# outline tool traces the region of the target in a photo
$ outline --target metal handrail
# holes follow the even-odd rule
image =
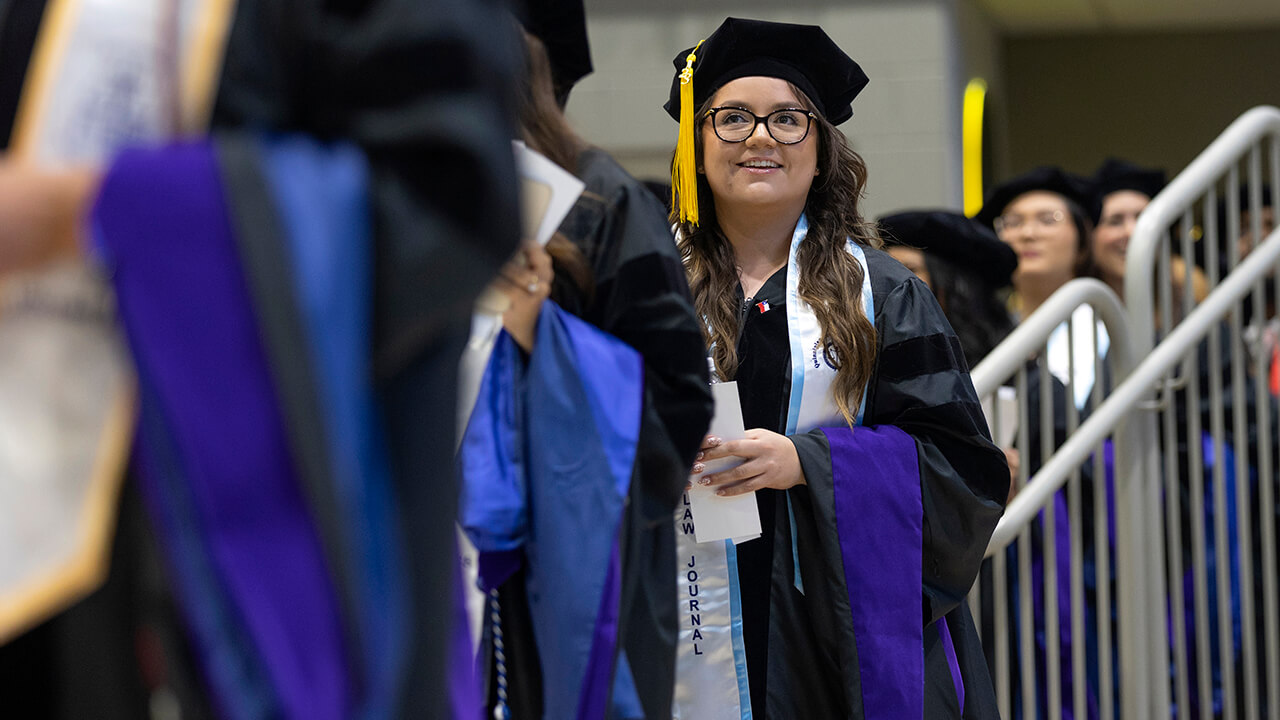
[[[1111,338],[1111,358],[1116,362],[1122,378],[1132,365],[1132,354],[1127,331],[1125,312],[1118,297],[1105,283],[1090,277],[1070,281],[1057,290],[1033,313],[1023,321],[970,372],[977,396],[983,397],[993,392],[1024,364],[1029,356],[1042,348],[1052,332],[1060,325],[1068,320],[1079,306],[1089,304],[1103,322]]]
[[[990,353],[970,374],[979,397],[987,397],[998,392],[1000,386],[1015,374],[1022,378],[1029,358],[1045,350],[1052,335],[1064,323],[1071,322],[1078,309],[1085,305],[1093,311],[1090,325],[1101,321],[1109,340],[1107,362],[1116,381],[1126,378],[1133,365],[1133,357],[1124,309],[1111,287],[1096,279],[1075,279],[1061,287]],[[1043,468],[1022,485],[1000,521],[986,553],[987,557],[996,556],[1013,538],[1024,537],[1030,522],[1072,478],[1075,467],[1054,475],[1047,475]],[[1050,658],[1050,675],[1056,675],[1056,663]],[[1007,702],[1006,687],[1001,692],[1001,702]],[[1074,397],[1066,400],[1073,405]]]
[[[1208,195],[1211,200],[1221,178],[1228,178],[1229,193],[1235,193],[1238,181],[1237,166],[1251,152],[1255,163],[1261,143],[1270,136],[1274,148],[1280,145],[1280,109],[1270,106],[1257,106],[1241,115],[1148,204],[1139,217],[1126,251],[1125,298],[1134,350],[1138,357],[1149,356],[1156,341],[1156,277],[1151,271],[1164,244],[1167,230],[1177,222],[1187,223],[1193,218],[1197,202]],[[1148,518],[1141,508],[1161,508],[1161,481],[1158,471],[1158,452],[1154,442],[1154,415],[1139,419],[1138,431],[1150,440],[1132,445],[1124,451],[1143,457],[1130,457],[1141,474],[1125,487],[1126,516],[1135,539],[1149,554],[1143,570],[1147,578],[1137,589],[1152,596],[1139,602],[1153,608],[1165,583],[1163,549],[1159,519]],[[1160,660],[1147,668],[1152,716],[1168,717],[1168,674],[1159,669]],[[1167,636],[1159,613],[1146,613],[1150,627],[1146,629],[1147,654],[1154,659],[1168,656]],[[1169,357],[1184,355],[1190,348],[1170,343],[1173,334],[1159,344]],[[1134,397],[1133,402],[1149,404],[1155,392],[1147,385],[1144,393]],[[1256,189],[1261,180],[1255,167],[1251,179]],[[1215,232],[1210,218],[1204,218],[1211,238]],[[1233,301],[1218,293],[1224,308]]]
[[[1117,380],[1126,378],[1133,365],[1133,355],[1123,307],[1112,289],[1097,279],[1083,278],[1070,281],[1050,296],[1048,300],[1022,323],[972,370],[971,375],[978,396],[983,397],[998,390],[999,386],[1022,367],[1030,355],[1040,350],[1057,327],[1068,320],[1080,305],[1089,305],[1104,325],[1111,340],[1109,355]],[[988,557],[999,551],[1016,537],[1022,526],[1047,504],[1070,477],[1070,470],[1050,476],[1047,463],[1010,503],[995,530],[987,550]]]
[[[1145,355],[1154,345],[1154,279],[1150,270],[1154,266],[1157,249],[1166,229],[1174,223],[1239,160],[1262,139],[1269,135],[1280,137],[1280,109],[1272,106],[1257,106],[1241,115],[1181,172],[1148,204],[1139,217],[1127,248],[1125,282],[1125,301],[1134,337],[1134,350],[1139,357]]]
[[[1172,332],[1144,358],[1049,459],[1007,508],[988,544],[988,558],[1011,543],[1107,436],[1118,431],[1116,459],[1117,520],[1120,527],[1119,573],[1142,572],[1142,566],[1164,565],[1159,553],[1153,557],[1143,513],[1144,499],[1159,483],[1145,482],[1148,465],[1143,448],[1156,444],[1153,436],[1133,427],[1132,416],[1160,380],[1170,373],[1210,332],[1213,327],[1252,291],[1253,286],[1280,264],[1280,230],[1275,231],[1252,251]],[[1118,597],[1123,630],[1121,675],[1123,687],[1137,689],[1122,694],[1125,718],[1168,717],[1168,678],[1162,658],[1167,655],[1162,613],[1150,613],[1163,587],[1162,569],[1153,587],[1151,579],[1122,584]],[[1141,617],[1159,629],[1142,628]],[[1142,552],[1147,562],[1139,562],[1133,552]]]
[[[1158,381],[1170,372],[1187,352],[1194,350],[1213,325],[1228,313],[1280,260],[1280,230],[1276,230],[1238,265],[1179,326],[1145,357],[1048,460],[1028,485],[1008,506],[989,543],[988,556],[1005,547],[1065,482],[1073,470],[1081,465],[1100,442],[1117,427],[1137,406],[1139,400],[1152,391]],[[986,360],[973,371],[976,385]]]
[[[1078,285],[1065,286],[974,369],[971,376],[980,398],[990,395],[1035,352],[1044,346],[1049,334],[1083,302],[1088,302],[1107,326],[1112,342],[1115,384],[1110,394],[1046,461],[1007,508],[990,541],[986,556],[993,557],[1023,533],[1108,436],[1114,436],[1116,596],[1120,634],[1121,717],[1140,719],[1170,717],[1169,643],[1165,612],[1152,612],[1164,605],[1166,551],[1159,514],[1164,490],[1153,400],[1162,384],[1169,403],[1174,369],[1187,360],[1224,317],[1238,307],[1280,263],[1280,231],[1273,232],[1239,262],[1231,245],[1231,271],[1175,327],[1169,314],[1169,296],[1162,303],[1160,316],[1165,337],[1156,346],[1156,257],[1161,257],[1161,277],[1168,283],[1166,232],[1180,221],[1187,232],[1202,199],[1208,212],[1219,182],[1225,178],[1231,195],[1238,188],[1238,164],[1248,156],[1252,207],[1257,207],[1261,148],[1265,140],[1271,140],[1272,183],[1280,183],[1280,109],[1266,106],[1252,109],[1235,121],[1150,203],[1139,218],[1127,252],[1124,308],[1113,295]]]

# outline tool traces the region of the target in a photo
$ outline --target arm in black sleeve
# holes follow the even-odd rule
[[[986,423],[970,378],[959,342],[928,288],[913,276],[893,288],[876,308],[876,325],[879,339],[878,370],[869,390],[867,425],[893,424],[917,441],[923,508],[923,582],[925,623],[931,623],[954,608],[969,591],[1007,497],[1009,474],[1004,454],[991,442]]]

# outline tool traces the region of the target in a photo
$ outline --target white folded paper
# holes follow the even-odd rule
[[[525,222],[524,235],[526,240],[531,238],[545,246],[584,190],[585,184],[578,178],[543,155],[529,148],[520,140],[513,143],[518,173],[521,179],[522,191],[522,216]]]
[[[696,541],[701,543],[732,539],[735,544],[760,537],[761,524],[755,492],[729,497],[718,496],[713,489],[697,485],[696,478],[691,478],[692,486],[688,492],[693,518]],[[711,384],[714,403],[714,412],[709,433],[725,440],[739,439],[745,435],[738,390],[735,382]],[[742,458],[728,457],[705,462],[706,470],[699,475],[727,470],[742,463]]]

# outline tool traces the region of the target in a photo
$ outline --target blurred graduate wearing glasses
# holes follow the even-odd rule
[[[519,65],[515,35],[486,21],[497,10],[481,0],[287,0],[94,6],[47,0],[20,0],[0,6],[0,104],[16,138],[0,169],[8,199],[0,237],[0,273],[33,269],[58,257],[86,257],[109,276],[138,377],[137,426],[106,585],[0,649],[3,713],[26,717],[136,718],[167,710],[189,717],[441,717],[479,712],[466,691],[468,661],[458,637],[453,524],[457,496],[453,464],[456,371],[473,300],[518,242],[511,78]],[[58,96],[42,118],[14,109],[45,90]],[[48,49],[69,53],[38,72]],[[176,132],[191,139],[163,147]],[[204,134],[211,106],[213,138]]]
[[[963,351],[928,287],[882,251],[875,229],[857,211],[867,169],[835,126],[852,116],[851,102],[868,80],[856,63],[818,27],[730,18],[700,44],[677,53],[667,112],[681,124],[673,171],[674,203],[680,246],[718,377],[737,382],[747,434],[743,439],[707,438],[693,469],[699,484],[728,495],[756,491],[764,531],[759,539],[697,544],[691,534],[680,533],[681,560],[699,571],[698,597],[680,597],[682,621],[675,714],[678,718],[909,717],[996,718],[992,686],[965,599],[1006,498],[1009,475],[1003,455],[992,443],[967,371]],[[705,462],[730,455],[743,461],[737,468],[708,475]]]

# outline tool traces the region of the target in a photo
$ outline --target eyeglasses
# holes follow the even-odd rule
[[[716,107],[708,110],[704,115],[711,118],[713,130],[718,138],[725,142],[733,143],[742,142],[751,136],[760,122],[764,122],[768,133],[777,142],[783,144],[795,144],[805,140],[814,114],[800,108],[787,108],[776,110],[764,116],[756,116],[745,108],[733,107]]]
[[[1043,211],[1030,216],[1016,215],[1012,214],[1000,216],[994,219],[993,226],[997,233],[1012,232],[1018,231],[1025,225],[1047,229],[1057,225],[1065,219],[1065,213],[1059,209],[1051,211]]]
[[[1141,212],[1117,212],[1102,217],[1100,221],[1099,225],[1103,227],[1123,227],[1128,221],[1136,222]]]

